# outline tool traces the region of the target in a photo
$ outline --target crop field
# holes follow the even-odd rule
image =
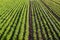
[[[0,40],[60,40],[60,0],[0,0]]]

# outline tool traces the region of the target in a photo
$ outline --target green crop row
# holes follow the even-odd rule
[[[60,5],[59,0],[48,0],[50,1],[46,0],[41,0],[44,2],[48,5],[55,14],[59,17],[60,17],[60,11],[59,8],[60,10]]]
[[[53,39],[58,40],[59,40],[60,36],[60,23],[54,16],[46,7],[41,1],[36,1],[38,2],[34,1],[32,3],[32,14],[33,26],[33,39],[36,40],[43,40],[41,39],[48,40],[55,40]]]
[[[30,2],[26,2],[27,0],[26,1],[20,0],[16,1],[18,0],[6,0],[4,1],[5,0],[2,1],[3,3],[4,4],[0,3],[0,5],[1,7],[1,5],[5,7],[4,8],[2,7],[3,8],[0,7],[1,9],[0,10],[1,10],[0,13],[1,17],[0,15],[0,40],[28,40],[29,31],[29,27],[28,24],[29,26],[28,21],[28,15],[30,14],[27,14],[29,9],[28,8],[28,3]],[[4,5],[5,3],[7,5]],[[0,2],[1,2],[1,1],[0,0]],[[3,10],[3,11],[2,12],[2,10]]]
[[[59,2],[59,0],[58,1],[52,0],[47,1],[49,0],[32,0],[34,1],[30,0],[0,0],[0,40],[60,40],[60,21],[59,23],[60,19],[59,21],[58,18],[54,17],[56,16],[60,18],[60,9],[59,11],[60,5],[59,6],[60,3]],[[56,3],[59,3],[59,4],[58,4]],[[57,15],[54,15],[55,14]]]

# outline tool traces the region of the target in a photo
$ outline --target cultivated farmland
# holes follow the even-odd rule
[[[0,0],[0,40],[60,40],[60,0]]]

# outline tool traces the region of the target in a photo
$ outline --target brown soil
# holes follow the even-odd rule
[[[29,40],[33,40],[33,32],[32,21],[32,13],[31,6],[31,2],[30,0],[29,12]]]

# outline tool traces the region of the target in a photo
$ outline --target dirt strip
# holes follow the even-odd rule
[[[29,40],[33,40],[33,32],[32,21],[32,9],[31,4],[32,6],[31,2],[30,0],[30,2],[29,5],[30,3],[29,10]]]

